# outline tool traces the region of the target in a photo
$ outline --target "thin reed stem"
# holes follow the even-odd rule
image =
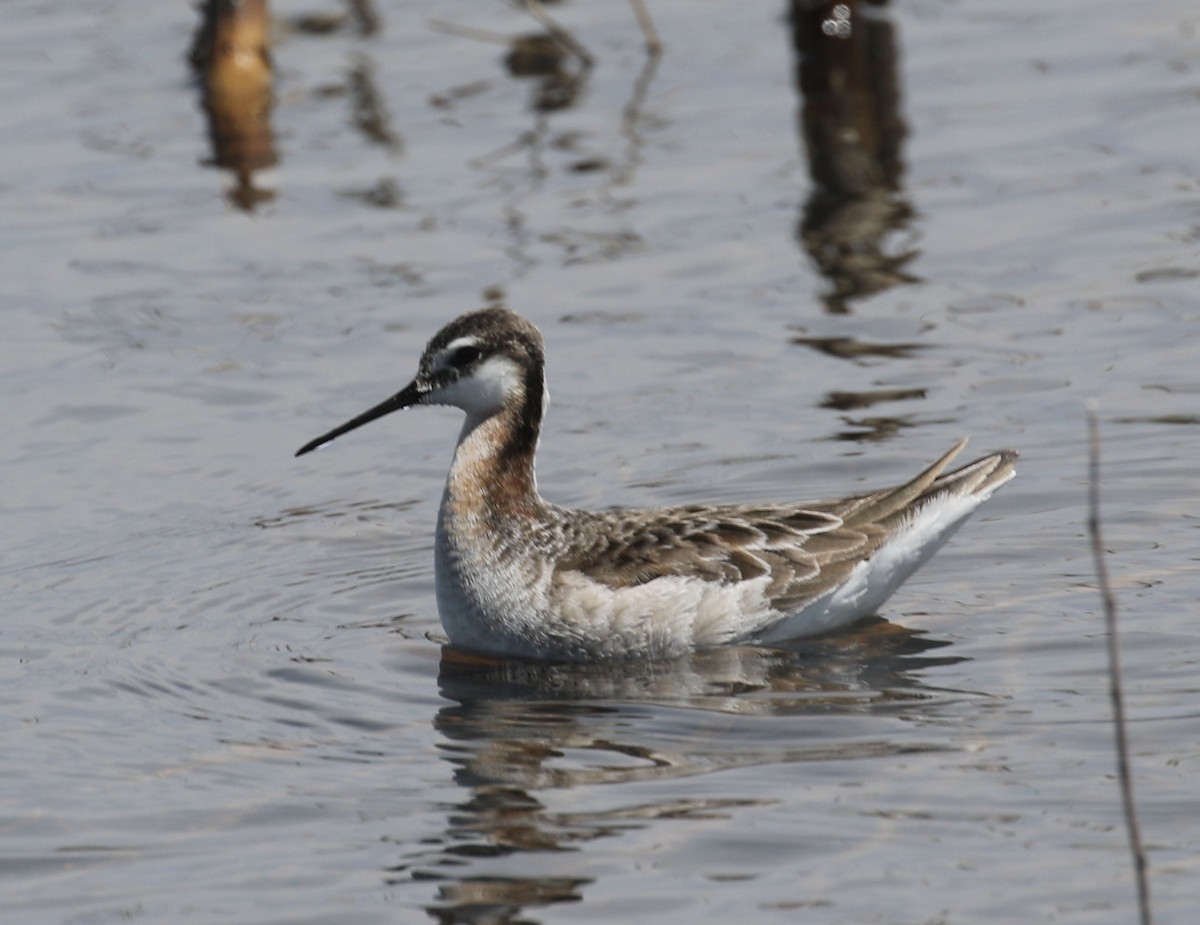
[[[1105,619],[1114,732],[1119,782],[1135,875],[1141,925],[1151,925],[1152,919],[1146,859],[1137,816],[1129,758],[1120,661],[1116,604],[1109,578],[1101,536],[1100,507],[1100,434],[1095,408],[1088,406],[1089,459],[1088,474],[1088,527],[1097,578]]]

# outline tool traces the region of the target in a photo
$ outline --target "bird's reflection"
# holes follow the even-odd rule
[[[438,727],[450,735],[471,715],[498,721],[501,728],[511,725],[502,716],[521,712],[526,705],[560,703],[567,714],[607,709],[596,705],[606,701],[671,703],[738,713],[761,712],[776,714],[796,708],[806,712],[824,694],[834,702],[859,701],[859,695],[880,696],[894,689],[919,686],[910,673],[918,669],[957,662],[959,657],[924,654],[948,644],[883,620],[876,620],[845,633],[796,643],[789,649],[730,647],[704,651],[668,661],[621,661],[587,664],[562,664],[520,660],[482,658],[450,648],[444,650],[439,681],[443,695],[461,704],[442,712],[442,718],[455,718],[452,725]],[[747,701],[750,691],[759,695]]]
[[[799,240],[829,284],[823,300],[829,313],[847,313],[851,302],[914,279],[905,268],[917,252],[908,245],[895,246],[894,238],[908,223],[913,211],[901,193],[903,166],[901,152],[906,127],[899,113],[900,90],[894,25],[885,14],[886,0],[791,0],[792,39],[797,58],[796,82],[801,101],[800,126],[814,187],[806,203],[796,232]]]
[[[920,749],[908,736],[896,743],[880,732],[898,717],[920,716],[934,704],[965,695],[923,685],[913,673],[962,659],[935,651],[948,644],[880,620],[792,650],[729,647],[670,661],[572,665],[483,658],[446,648],[438,678],[442,695],[452,702],[435,714],[442,752],[466,798],[448,808],[444,838],[388,871],[394,879],[420,878],[439,881],[437,898],[428,911],[441,922],[525,922],[523,908],[581,899],[590,880],[569,876],[549,859],[563,852],[583,850],[588,843],[664,819],[731,817],[739,807],[770,801],[758,793],[687,799],[677,794],[652,802],[570,799],[568,811],[554,794],[581,787],[673,779],[751,765],[862,758]],[[528,851],[544,855],[537,872],[514,874],[511,863],[494,873],[487,866]],[[803,717],[821,725],[822,736],[803,724]],[[879,718],[864,727],[855,717]],[[786,734],[774,720],[788,718]]]
[[[467,925],[522,925],[531,921],[523,915],[523,909],[564,902],[577,902],[583,899],[579,889],[592,881],[567,878],[545,877],[519,880],[478,878],[461,880],[441,885],[439,889],[439,904],[428,908],[431,915],[438,923],[463,923]]]

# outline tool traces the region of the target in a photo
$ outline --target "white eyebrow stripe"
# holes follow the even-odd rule
[[[450,359],[459,348],[478,346],[480,342],[476,336],[468,334],[458,337],[444,346],[435,357],[434,370],[442,370],[448,367]]]

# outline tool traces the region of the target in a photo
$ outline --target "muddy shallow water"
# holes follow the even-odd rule
[[[513,77],[500,41],[538,28],[518,9],[465,2],[273,6],[272,106],[241,177],[210,137],[201,86],[186,61],[200,17],[186,5],[9,3],[0,48],[4,173],[0,183],[0,371],[4,385],[0,813],[0,912],[20,923],[730,921],[1108,923],[1136,918],[1114,770],[1103,630],[1086,533],[1084,404],[1096,401],[1103,432],[1104,533],[1120,611],[1132,757],[1158,923],[1194,916],[1200,747],[1196,440],[1200,423],[1200,186],[1194,128],[1200,107],[1200,18],[1186,2],[918,3],[853,8],[846,40],[794,27],[785,6],[650,0],[665,52],[654,62],[627,4],[569,3],[553,10],[595,62],[544,77]],[[296,447],[407,383],[423,342],[448,317],[499,298],[537,322],[548,340],[551,403],[538,479],[551,500],[584,506],[820,497],[898,481],[969,433],[973,450],[1017,446],[1021,471],[872,622],[787,651],[732,649],[668,663],[571,668],[477,661],[442,649],[433,594],[431,532],[459,418],[446,408],[399,415],[297,461]]]

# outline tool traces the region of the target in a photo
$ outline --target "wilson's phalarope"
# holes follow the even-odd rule
[[[493,654],[580,661],[621,656],[665,657],[729,643],[774,643],[819,634],[873,613],[993,491],[1015,475],[1016,452],[1004,449],[949,472],[943,471],[967,441],[963,440],[913,479],[896,487],[840,499],[799,503],[724,506],[692,505],[664,509],[591,511],[565,509],[542,500],[535,482],[535,453],[547,400],[542,336],[531,323],[504,308],[489,308],[455,318],[431,339],[420,359],[416,379],[389,399],[300,448],[298,456],[385,414],[415,405],[453,405],[467,412],[441,501],[436,533],[435,566],[438,607],[445,631],[455,646]]]

